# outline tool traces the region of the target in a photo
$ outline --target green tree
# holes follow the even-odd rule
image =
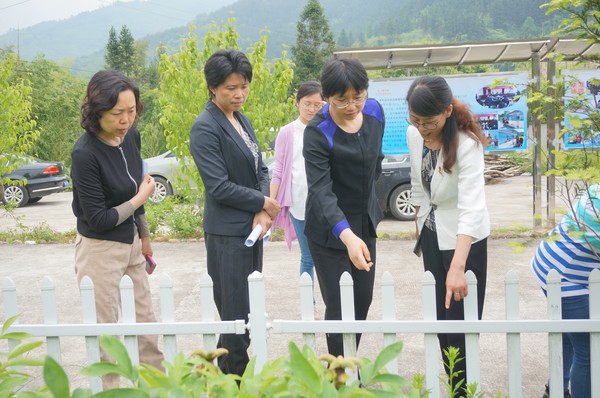
[[[40,139],[36,141],[30,153],[45,160],[61,161],[70,166],[70,153],[73,145],[82,132],[79,121],[80,105],[85,92],[86,80],[82,78],[72,76],[69,71],[69,67],[46,59],[40,55],[30,62],[22,64],[30,73],[29,78],[32,89],[32,113],[36,116],[37,126],[40,132]]]
[[[338,46],[342,48],[347,48],[351,46],[351,42],[348,35],[345,30],[346,29],[342,29],[339,38],[337,42]]]
[[[133,78],[137,75],[140,69],[144,66],[145,60],[145,54],[143,59],[139,60],[140,52],[136,52],[135,41],[126,25],[122,25],[118,38],[114,27],[111,27],[107,44],[105,48],[105,67],[111,69],[115,69],[122,72],[126,75]]]
[[[105,68],[110,69],[120,69],[121,63],[121,57],[119,47],[119,43],[115,29],[111,26],[109,33],[109,38],[105,50],[104,61],[105,59]]]
[[[295,72],[294,83],[296,86],[307,80],[319,80],[320,72],[325,63],[332,58],[335,45],[333,34],[330,30],[328,21],[324,14],[324,10],[318,0],[309,0],[303,10],[297,23],[297,31],[296,42],[291,50],[295,66]]]
[[[3,109],[0,113],[0,178],[15,169],[21,163],[18,159],[19,156],[27,154],[39,136],[39,132],[36,128],[36,122],[33,118],[32,113],[31,87],[26,79],[20,76],[17,71],[18,61],[17,55],[13,53],[2,53],[0,60],[0,109]],[[8,178],[2,178],[0,185],[0,198],[3,198],[3,185],[11,183]]]
[[[191,27],[178,52],[172,53],[164,50],[160,56],[159,68],[160,80],[159,102],[161,110],[160,122],[164,129],[168,147],[180,160],[181,174],[192,178],[199,188],[199,199],[203,192],[200,176],[190,157],[189,146],[189,133],[194,120],[203,109],[208,99],[208,91],[202,70],[206,60],[218,49],[238,48],[238,34],[235,28],[235,19],[229,19],[227,25],[223,26],[212,25],[205,37],[200,51],[197,38]],[[251,120],[261,147],[265,149],[280,127],[289,121],[294,112],[293,99],[288,94],[293,77],[292,64],[284,51],[281,58],[267,61],[266,57],[267,45],[267,38],[264,34],[260,41],[254,44],[246,53],[253,67],[253,76],[249,97],[244,106],[243,111]],[[180,185],[185,186],[186,182],[181,180]]]

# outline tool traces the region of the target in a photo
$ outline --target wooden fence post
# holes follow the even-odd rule
[[[200,279],[201,316],[201,320],[208,322],[211,322],[215,320],[215,311],[213,287],[213,283],[212,279],[208,273],[204,273]],[[215,334],[203,334],[203,344],[207,351],[214,350],[217,348],[217,339]]]
[[[164,273],[160,277],[160,294],[161,318],[163,323],[170,323],[175,322],[175,311],[173,289],[173,282],[171,277],[168,274]],[[172,363],[177,353],[177,341],[175,335],[163,335],[163,353],[165,360]]]
[[[48,276],[44,276],[42,280],[42,305],[44,321],[45,324],[52,324],[54,325],[58,323],[57,310],[56,296],[54,283]],[[59,363],[61,363],[61,346],[59,337],[48,336],[46,339],[48,355],[55,359]]]
[[[478,333],[465,333],[465,353],[460,354],[465,356],[467,375],[467,384],[477,383],[480,389],[480,358],[479,335]],[[477,285],[476,277],[472,271],[467,271],[465,275],[467,280],[469,294],[463,299],[464,303],[464,319],[468,321],[474,321],[478,320],[478,308]]]
[[[600,396],[600,378],[597,376],[600,375],[600,333],[596,332],[592,332],[590,335],[590,357],[591,363],[590,374],[592,375],[591,380],[591,396],[596,397]],[[596,305],[600,302],[600,269],[594,269],[591,273],[589,279],[589,289],[590,295],[589,297],[590,319],[600,319],[600,306]]]
[[[123,323],[136,323],[136,313],[134,291],[132,279],[127,275],[125,275],[121,278],[120,285],[122,316]],[[135,365],[139,365],[139,360],[138,337],[135,335],[124,335],[124,343],[133,364]]]
[[[260,373],[264,365],[268,359],[267,336],[267,318],[265,302],[264,285],[264,279],[262,273],[255,271],[248,277],[249,289],[249,299],[250,307],[249,322],[247,326],[250,330],[250,334],[251,342],[256,359],[255,366],[255,374]]]
[[[344,272],[340,278],[340,288],[342,320],[347,321],[354,321],[355,319],[354,297],[353,288],[353,281],[351,276],[348,272]],[[343,345],[344,357],[356,357],[356,333],[343,333]]]
[[[83,323],[86,324],[97,324],[94,289],[92,279],[85,275],[81,280],[80,285],[80,289],[82,301]],[[88,364],[100,362],[99,342],[97,336],[85,336],[87,358]],[[101,380],[99,377],[90,377],[88,378],[92,392],[96,393],[103,390]]]
[[[439,370],[439,358],[438,354],[439,346],[436,333],[424,333],[425,355],[425,367],[426,387],[430,392],[432,397],[440,397]],[[435,286],[436,282],[432,273],[428,271],[423,274],[422,281],[422,296],[424,316],[424,320],[429,321],[433,321],[437,319],[436,310],[436,299]]]
[[[390,272],[386,271],[382,276],[381,288],[382,296],[382,319],[385,321],[392,321],[396,320],[396,308],[395,301],[394,282]],[[396,342],[397,341],[397,337],[395,333],[384,333],[383,340],[386,347]],[[396,358],[386,365],[387,371],[392,374],[398,374],[398,359]]]
[[[563,361],[562,338],[562,333],[549,333],[548,337],[549,355],[549,378],[550,396],[557,397],[564,396],[563,373]],[[549,320],[562,320],[561,286],[559,273],[555,270],[551,270],[548,274],[546,279],[547,287],[547,294],[548,304],[547,311]]]
[[[508,380],[509,396],[512,398],[520,398],[522,385],[521,368],[521,356],[520,333],[507,333],[507,354]],[[517,320],[520,318],[519,297],[519,285],[518,274],[515,270],[507,271],[505,279],[505,294],[506,320]]]
[[[301,317],[302,321],[314,321],[314,298],[313,281],[308,273],[304,272],[300,278],[300,289],[301,311]],[[303,344],[309,346],[316,354],[316,335],[313,333],[303,333]]]

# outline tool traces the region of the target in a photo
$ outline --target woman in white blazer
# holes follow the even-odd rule
[[[485,293],[487,266],[487,238],[490,226],[484,191],[484,166],[483,147],[487,144],[475,115],[471,113],[466,104],[455,99],[445,79],[438,76],[424,76],[416,79],[409,89],[407,96],[410,125],[406,133],[411,162],[412,202],[417,210],[417,248],[422,252],[425,271],[431,271],[436,280],[437,320],[464,320],[463,298],[468,294],[465,271],[472,270],[479,281],[477,291],[479,316],[481,320]],[[438,334],[441,351],[451,346],[458,348],[464,358],[465,339],[463,334]],[[458,363],[453,372],[462,371],[452,384],[466,379],[465,360]]]

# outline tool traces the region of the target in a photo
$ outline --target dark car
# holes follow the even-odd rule
[[[8,177],[11,181],[20,182],[16,185],[4,184],[4,190],[3,203],[15,204],[20,207],[24,206],[30,203],[38,202],[42,197],[50,194],[64,191],[69,185],[69,181],[62,163],[45,161],[31,157],[23,158],[23,164],[13,171],[3,176],[3,178]]]
[[[382,162],[382,174],[376,183],[376,193],[380,206],[384,212],[389,212],[398,220],[406,221],[413,220],[415,216],[415,208],[410,202],[411,193],[410,176],[410,163],[407,155],[387,155]],[[156,184],[156,189],[150,200],[154,202],[162,202],[166,196],[179,193],[176,184],[172,183],[176,180],[178,160],[170,151],[153,158],[145,159],[148,173],[154,177]],[[274,155],[268,156],[263,152],[263,158],[271,175],[274,165]],[[192,183],[192,188],[196,187]]]
[[[384,212],[389,212],[395,218],[402,221],[407,221],[414,220],[415,216],[415,208],[410,202],[411,195],[410,174],[410,164],[408,156],[404,155],[387,155],[382,162],[382,173],[375,185],[376,194],[381,208]]]

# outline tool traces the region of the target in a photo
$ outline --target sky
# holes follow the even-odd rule
[[[65,19],[82,12],[89,11],[114,3],[117,0],[0,0],[0,34],[6,33],[10,29],[25,28],[40,22]],[[124,2],[133,0],[119,0]]]

